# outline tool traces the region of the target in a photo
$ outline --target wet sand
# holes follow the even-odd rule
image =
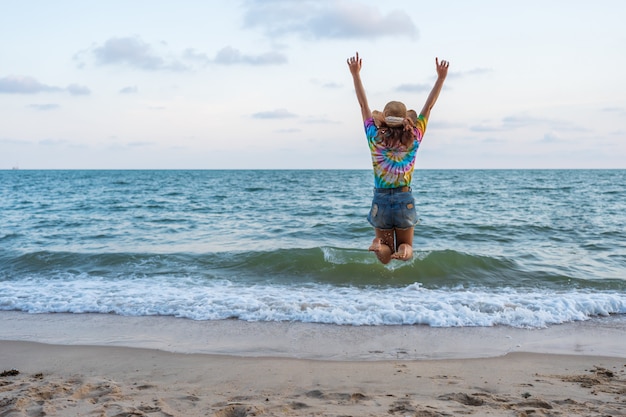
[[[461,416],[626,416],[626,353],[623,323],[609,320],[568,325],[539,330],[493,328],[435,329],[424,327],[350,327],[279,323],[246,323],[235,321],[212,323],[166,318],[127,318],[103,315],[35,315],[1,312],[0,317],[0,417],[29,416],[220,416]]]

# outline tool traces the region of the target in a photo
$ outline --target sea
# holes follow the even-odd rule
[[[414,259],[382,265],[368,249],[375,232],[366,220],[373,192],[372,170],[0,170],[0,310],[33,313],[90,313],[127,316],[168,316],[198,321],[295,322],[355,326],[411,326],[452,327],[505,326],[534,329],[599,318],[623,320],[626,316],[626,170],[415,170],[412,186],[420,222],[415,228]]]

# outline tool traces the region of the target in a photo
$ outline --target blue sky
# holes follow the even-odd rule
[[[418,157],[417,168],[626,168],[626,53],[625,1],[531,0],[516,2],[489,0],[420,2],[406,1],[335,0],[165,1],[151,0],[67,1],[0,0],[0,169],[150,169],[369,168],[371,164],[346,59],[358,50],[364,61],[362,76],[372,109],[381,109],[388,100],[400,100],[419,111],[435,79],[435,56],[451,61],[448,79],[433,111]]]

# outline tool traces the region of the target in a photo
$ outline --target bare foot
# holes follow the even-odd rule
[[[383,243],[381,238],[375,238],[370,246],[368,250],[374,252],[379,260],[384,264],[390,263],[391,258],[391,251],[390,247]]]
[[[378,238],[374,238],[368,250],[370,251],[377,252],[381,250],[382,246],[382,239]]]
[[[391,255],[391,258],[399,260],[406,261],[411,259],[413,255],[413,250],[411,246],[407,244],[401,244],[396,252]]]

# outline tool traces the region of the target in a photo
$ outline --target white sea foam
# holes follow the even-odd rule
[[[479,326],[504,325],[525,328],[539,328],[561,323],[586,320],[592,317],[626,313],[626,294],[611,291],[597,292],[574,291],[558,292],[540,290],[532,291],[500,288],[497,293],[488,289],[424,289],[418,283],[402,288],[375,288],[341,287],[313,284],[302,287],[291,285],[243,285],[225,281],[205,283],[191,282],[189,278],[160,280],[141,278],[126,280],[83,279],[76,277],[72,279],[45,280],[33,279],[0,283],[0,309],[25,311],[35,313],[111,313],[130,316],[162,315],[188,318],[196,320],[215,320],[235,318],[247,321],[291,321],[325,323],[344,325],[404,325],[423,324],[436,327]]]

